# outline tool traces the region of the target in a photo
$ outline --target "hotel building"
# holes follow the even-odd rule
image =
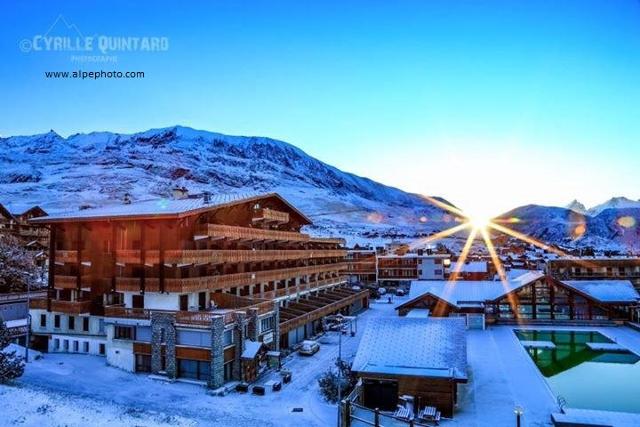
[[[368,291],[351,290],[341,273],[346,269],[344,241],[336,238],[316,238],[300,232],[301,227],[312,223],[307,217],[276,193],[252,196],[189,196],[185,189],[175,189],[173,199],[132,202],[127,196],[123,204],[32,219],[33,224],[46,225],[50,231],[49,295],[32,301],[33,331],[47,351],[80,352],[106,355],[108,364],[131,371],[156,373],[170,377],[206,381],[210,387],[218,388],[230,380],[253,381],[264,367],[267,350],[272,357],[275,353],[319,332],[322,316],[339,312],[351,314],[368,306]]]

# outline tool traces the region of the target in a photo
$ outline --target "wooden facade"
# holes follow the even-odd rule
[[[398,307],[398,315],[403,316],[413,309],[428,309],[431,316],[440,317],[446,317],[452,314],[467,313],[484,313],[488,321],[567,321],[571,320],[590,321],[630,320],[635,306],[639,303],[630,301],[616,302],[603,302],[586,293],[577,290],[549,276],[541,278],[509,292],[505,292],[501,297],[493,300],[473,301],[464,301],[459,305],[445,299],[433,293],[426,293],[403,304]]]

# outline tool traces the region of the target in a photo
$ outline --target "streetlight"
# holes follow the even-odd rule
[[[327,316],[323,320],[323,326],[325,330],[328,329],[326,323],[327,320],[331,321],[333,325],[337,325],[338,327],[337,331],[339,336],[339,349],[337,361],[336,363],[338,368],[338,419],[337,426],[341,427],[341,406],[342,394],[341,390],[343,381],[342,380],[342,360],[341,356],[342,350],[342,335],[345,324],[351,325],[351,323],[355,318],[355,316],[346,316],[340,314]]]
[[[521,418],[524,413],[524,409],[520,405],[516,405],[514,409],[514,412],[516,416],[516,425],[517,427],[521,427]]]

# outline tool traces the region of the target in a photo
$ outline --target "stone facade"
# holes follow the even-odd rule
[[[210,377],[208,381],[208,386],[211,388],[218,388],[224,386],[224,320],[222,316],[215,316],[212,318],[211,333],[211,346]]]
[[[259,330],[258,309],[256,308],[249,308],[248,313],[247,338],[253,341],[259,341]]]
[[[246,324],[246,312],[237,311],[234,313],[235,323],[233,331],[235,347],[235,355],[232,372],[233,379],[238,380],[242,380],[241,359],[242,352],[244,351],[245,331],[244,325]]]
[[[152,350],[151,361],[151,368],[153,373],[159,373],[163,371],[162,362],[162,347],[165,346],[165,362],[164,371],[169,378],[177,378],[176,342],[175,313],[167,312],[151,312],[151,328],[152,332],[151,343]]]
[[[280,314],[279,310],[280,306],[278,301],[274,301],[273,313],[274,320],[273,341],[271,344],[271,350],[279,351],[280,347],[280,326],[279,324]]]

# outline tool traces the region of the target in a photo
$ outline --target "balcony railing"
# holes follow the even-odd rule
[[[76,289],[77,285],[77,276],[59,275],[54,275],[54,287],[58,289]],[[81,288],[87,288],[91,287],[91,279],[89,275],[83,275],[81,278]]]
[[[313,250],[194,250],[166,250],[164,254],[164,262],[168,264],[194,264],[211,263],[215,264],[228,263],[243,263],[309,259],[331,257],[344,258],[347,251],[340,249],[315,249]],[[134,264],[140,264],[142,255],[140,250],[118,250],[116,254],[116,262]],[[144,262],[148,264],[156,264],[160,263],[159,250],[146,250]]]
[[[142,319],[150,319],[150,310],[138,308],[127,308],[122,305],[111,305],[104,308],[105,317],[125,318]]]
[[[47,309],[47,298],[34,298],[30,300],[29,307],[31,309]]]
[[[115,281],[116,283],[116,292],[136,292],[140,291],[141,287],[142,279],[140,278],[120,277],[116,277]],[[145,278],[145,290],[151,292],[160,292],[159,282],[159,278],[151,277],[149,278]]]
[[[288,223],[289,221],[289,213],[266,208],[255,211],[252,220],[255,221],[263,221],[267,222]]]
[[[207,224],[199,227],[195,235],[214,237],[222,237],[232,239],[259,240],[291,241],[300,242],[306,242],[310,240],[309,235],[301,233],[288,231],[270,230],[244,227],[213,224]]]
[[[71,301],[67,301],[51,299],[51,312],[58,312],[70,314],[82,314],[89,313],[91,308],[91,300]]]
[[[78,252],[74,250],[56,250],[55,253],[55,262],[70,263],[76,263],[78,260]]]

